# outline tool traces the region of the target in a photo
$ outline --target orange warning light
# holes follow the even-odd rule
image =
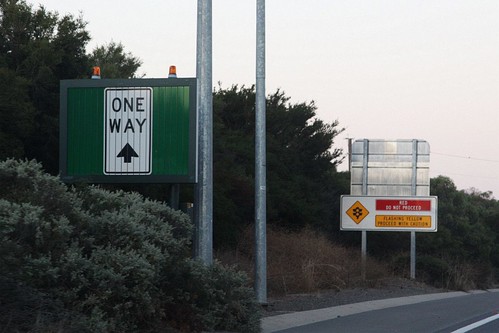
[[[99,66],[94,66],[93,69],[92,75],[92,79],[100,79],[101,75],[101,71]]]
[[[169,67],[169,73],[168,77],[171,78],[175,78],[177,77],[176,66],[173,65]]]

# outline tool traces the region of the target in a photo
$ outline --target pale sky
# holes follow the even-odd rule
[[[499,0],[266,0],[266,79],[267,95],[282,89],[293,103],[315,101],[320,119],[331,122],[337,119],[346,130],[336,141],[336,146],[347,152],[347,137],[358,139],[419,139],[428,141],[431,149],[430,177],[441,175],[449,176],[459,189],[476,188],[481,191],[492,191],[499,197]],[[177,65],[178,77],[196,77],[196,32],[197,0],[99,0],[28,0],[34,4],[40,4],[61,14],[82,12],[92,39],[88,51],[111,41],[122,42],[126,50],[144,61],[139,71],[149,77],[167,77],[169,65]],[[256,0],[213,0],[213,86],[220,82],[225,89],[235,84],[248,86],[255,83]],[[347,160],[338,169],[347,170]]]

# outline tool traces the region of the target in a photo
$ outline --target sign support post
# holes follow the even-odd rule
[[[262,304],[267,304],[267,285],[266,230],[266,108],[265,85],[265,0],[257,0],[256,49],[256,84],[255,127],[255,291],[258,302]]]
[[[211,265],[213,262],[213,163],[212,144],[213,140],[212,69],[212,0],[198,0],[197,33],[197,65],[198,95],[197,105],[199,121],[199,165],[198,184],[196,185],[195,220],[195,236],[194,243],[195,257],[199,259],[206,265]]]
[[[417,182],[417,153],[418,147],[417,140],[414,139],[412,142],[412,166],[411,189],[411,194],[415,197],[417,194],[416,190]],[[416,232],[411,230],[410,260],[410,278],[414,280],[415,279],[416,265]]]
[[[367,195],[368,166],[369,148],[368,140],[364,139],[363,154],[363,158],[362,181],[362,195]],[[361,276],[362,280],[366,280],[367,252],[367,231],[362,229],[361,234]]]
[[[351,194],[374,198],[380,196],[387,196],[404,197],[413,201],[429,195],[429,161],[430,151],[427,142],[420,140],[373,140],[363,139],[355,142],[350,149]],[[407,231],[411,233],[410,256],[410,278],[415,280],[416,262],[416,232],[425,231],[436,231],[436,224],[433,229],[432,223],[436,223],[436,219],[424,214],[419,220],[415,220],[411,215],[404,216],[399,213],[394,217],[389,214],[383,213],[376,216],[376,219],[353,228],[342,226],[341,230],[357,230],[362,232],[361,255],[361,275],[364,280],[366,276],[367,240],[367,231]],[[349,217],[354,221],[358,219],[355,214]],[[393,205],[392,208],[396,210],[399,205]],[[371,228],[365,226],[372,222]],[[357,210],[362,211],[362,207],[358,206]],[[404,206],[402,200],[400,205]]]

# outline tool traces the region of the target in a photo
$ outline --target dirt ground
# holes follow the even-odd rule
[[[339,290],[324,290],[313,293],[301,294],[291,294],[279,297],[272,297],[268,298],[268,304],[264,307],[263,316],[272,316],[291,312],[311,310],[366,301],[433,293],[445,292],[446,290],[437,288],[412,280],[400,278],[390,278],[376,281],[373,287],[360,287],[351,289]]]

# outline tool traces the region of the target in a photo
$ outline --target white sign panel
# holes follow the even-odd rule
[[[391,197],[385,196],[378,197],[370,196],[341,196],[341,230],[346,230],[387,231],[402,231],[433,232],[437,231],[437,197],[433,196],[416,196],[412,197],[392,196]]]
[[[152,88],[140,88],[105,88],[105,95],[104,156],[105,163],[104,172],[107,175],[144,175],[151,174],[152,124]]]

